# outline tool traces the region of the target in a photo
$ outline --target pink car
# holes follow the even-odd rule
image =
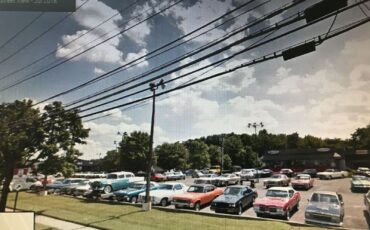
[[[291,216],[292,211],[298,209],[300,198],[300,193],[289,187],[272,187],[267,190],[265,197],[256,199],[253,206],[257,216],[259,217],[266,216],[279,216],[289,220]]]
[[[310,175],[306,174],[298,174],[295,178],[291,180],[291,184],[294,189],[304,189],[309,190],[312,186],[313,188],[314,180]]]

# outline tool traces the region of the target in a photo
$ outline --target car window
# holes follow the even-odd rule
[[[176,184],[174,187],[175,190],[181,190],[182,188],[183,187],[179,184]]]
[[[266,197],[276,197],[287,198],[288,196],[288,192],[283,190],[277,190],[269,189],[266,194]]]
[[[210,192],[214,190],[214,187],[210,186],[206,187],[206,189],[207,191],[205,192]]]
[[[188,192],[201,193],[203,193],[205,190],[205,188],[200,186],[190,186],[188,190]]]
[[[232,187],[227,187],[224,192],[225,195],[235,195],[239,194],[241,189],[240,188]]]
[[[293,190],[289,190],[289,195],[290,199],[292,196],[293,198],[294,192]]]

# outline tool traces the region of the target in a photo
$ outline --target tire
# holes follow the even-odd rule
[[[251,202],[250,201],[249,207],[253,207],[253,205],[255,201],[256,197],[254,195]]]
[[[263,217],[263,215],[259,213],[256,213],[257,217],[261,217],[259,218]]]
[[[299,204],[298,202],[295,206],[295,211],[298,211],[299,209]]]
[[[161,206],[164,207],[168,205],[168,201],[167,198],[163,198],[160,202]]]
[[[194,210],[196,211],[200,211],[200,202],[199,201],[195,203]]]
[[[103,190],[106,194],[110,193],[112,191],[112,187],[109,185],[107,186],[105,186]]]
[[[134,204],[137,203],[137,199],[139,199],[135,196],[133,196],[130,200],[130,202]]]
[[[237,214],[236,212],[237,215],[241,215],[243,211],[242,204],[239,204]]]

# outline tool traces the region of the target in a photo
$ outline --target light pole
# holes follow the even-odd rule
[[[165,86],[163,79],[161,79],[159,83],[155,84],[155,83],[149,83],[150,89],[153,93],[152,102],[152,109],[151,126],[150,135],[149,148],[149,152],[147,158],[146,181],[145,202],[143,205],[143,209],[146,211],[150,211],[151,209],[150,187],[150,180],[152,164],[153,152],[153,140],[154,132],[155,112],[155,107],[156,91],[160,86],[163,90]]]
[[[221,136],[219,138],[221,145],[221,171],[220,173],[222,174],[224,167],[224,134],[221,134]]]

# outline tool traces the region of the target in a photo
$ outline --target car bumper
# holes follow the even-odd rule
[[[234,213],[238,212],[238,208],[236,207],[215,207],[211,206],[210,209],[216,212],[232,213]]]
[[[178,202],[172,201],[171,205],[172,204],[178,207],[185,208],[194,208],[194,203],[188,203]]]
[[[368,187],[353,186],[351,188],[352,191],[361,192],[365,192],[369,191],[370,188]]]
[[[116,196],[112,193],[104,194],[106,193],[102,194],[99,196],[103,199],[112,199]]]
[[[309,184],[292,184],[293,189],[294,188],[303,189],[310,187]]]
[[[310,223],[319,224],[326,225],[337,226],[341,227],[343,224],[343,222],[331,222],[325,221],[314,219],[309,218],[305,218],[305,223]]]
[[[285,216],[285,212],[283,211],[269,212],[271,211],[255,211],[257,215],[258,214],[262,215],[277,216]]]

